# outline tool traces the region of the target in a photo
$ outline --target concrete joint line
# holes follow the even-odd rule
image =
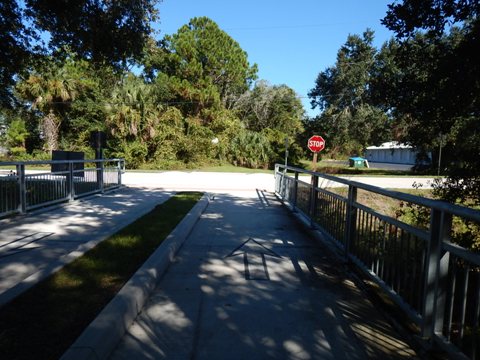
[[[119,292],[84,331],[63,355],[60,360],[88,360],[95,359],[102,360],[108,358],[144,306],[153,290],[173,259],[175,255],[190,233],[201,215],[208,205],[210,200],[209,195],[205,194],[200,200],[132,277]]]

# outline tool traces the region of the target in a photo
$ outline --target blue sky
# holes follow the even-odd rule
[[[206,16],[212,19],[238,43],[247,52],[250,63],[257,63],[259,68],[259,79],[264,79],[273,85],[285,84],[293,88],[302,99],[305,109],[310,116],[314,116],[318,111],[311,111],[307,94],[313,86],[318,73],[334,63],[338,49],[344,44],[349,34],[362,34],[368,27],[375,31],[375,46],[380,47],[382,43],[394,35],[379,23],[387,11],[387,5],[394,0],[217,0],[164,0],[159,4],[160,22],[156,27],[160,32],[158,38],[174,33],[193,17]]]

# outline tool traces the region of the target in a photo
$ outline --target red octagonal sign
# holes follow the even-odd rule
[[[318,135],[315,135],[308,139],[308,149],[315,153],[318,152],[322,151],[325,147],[325,141],[322,137]]]

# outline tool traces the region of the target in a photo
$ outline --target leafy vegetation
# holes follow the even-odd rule
[[[11,156],[17,159],[27,159],[42,151],[47,154],[56,149],[82,151],[93,157],[93,152],[88,145],[91,131],[105,131],[108,136],[108,147],[104,155],[125,158],[127,167],[157,169],[190,168],[227,161],[233,164],[255,168],[267,168],[283,157],[285,150],[285,138],[289,136],[291,144],[302,130],[303,109],[297,94],[286,85],[272,86],[261,80],[252,88],[257,72],[257,64],[250,65],[246,54],[239,44],[210,19],[204,17],[194,18],[175,33],[156,41],[147,27],[120,46],[111,38],[113,46],[119,46],[118,50],[97,48],[106,40],[100,37],[99,44],[89,44],[86,38],[80,38],[79,44],[71,45],[68,36],[61,33],[53,22],[54,16],[61,16],[61,10],[54,8],[50,14],[45,13],[49,4],[27,2],[25,12],[46,22],[41,25],[53,35],[48,49],[29,61],[28,66],[17,72],[17,82],[6,84],[11,94],[10,103],[0,108],[0,121],[6,130],[3,139]],[[108,2],[93,21],[102,21],[115,6]],[[143,35],[141,55],[136,45],[127,51],[122,47]],[[291,145],[291,154],[293,160],[301,158],[303,150],[296,145]],[[142,70],[134,74],[122,65],[132,61]],[[85,25],[85,31],[96,34],[90,23]],[[122,12],[128,4],[127,0],[118,4]],[[75,5],[80,20],[86,14]],[[153,11],[147,6],[146,13],[153,15]],[[250,109],[263,109],[252,114]],[[156,2],[142,1],[136,5]],[[113,36],[123,33],[121,28]]]
[[[307,122],[307,127],[325,135],[329,140],[327,144],[329,152],[334,156],[357,153],[362,154],[364,148],[370,144],[378,144],[390,139],[390,127],[387,114],[375,105],[371,100],[373,96],[370,84],[373,82],[376,51],[372,44],[375,35],[371,30],[367,30],[361,37],[357,35],[350,35],[345,43],[338,52],[336,64],[322,72],[318,75],[315,88],[310,91],[309,95],[313,108],[319,107],[323,113],[312,122]]]
[[[34,353],[36,359],[55,359],[59,358],[137,270],[183,218],[201,197],[202,193],[179,193],[149,213],[102,242],[81,257],[66,266],[50,277],[19,296],[0,309],[0,345],[3,357],[14,360],[23,359],[31,359]]]
[[[479,108],[480,94],[480,56],[474,49],[479,47],[480,11],[479,3],[453,0],[429,1],[405,0],[391,4],[382,23],[396,33],[396,37],[387,42],[379,49],[372,48],[372,32],[368,30],[362,36],[351,35],[338,52],[336,64],[320,73],[315,86],[309,94],[313,106],[324,110],[317,118],[306,120],[305,128],[324,133],[329,138],[328,149],[333,156],[341,156],[342,149],[360,154],[365,144],[374,144],[387,140],[395,140],[412,145],[420,152],[420,157],[431,151],[433,167],[438,167],[447,180],[436,182],[434,195],[444,200],[476,207],[480,204],[480,136]],[[440,151],[443,159],[438,164]]]
[[[271,85],[257,77],[258,65],[249,63],[247,52],[209,17],[193,18],[174,33],[157,40],[151,26],[158,18],[156,0],[80,1],[65,0],[61,2],[7,0],[0,7],[0,55],[1,67],[0,136],[13,158],[46,157],[52,149],[84,151],[89,156],[94,156],[89,144],[90,131],[103,130],[109,135],[105,156],[125,157],[128,167],[156,169],[191,168],[227,162],[254,168],[271,168],[275,162],[283,162],[285,150],[289,151],[289,163],[298,165],[305,156],[306,139],[313,133],[321,133],[327,140],[325,154],[335,159],[363,153],[366,146],[394,140],[413,145],[423,155],[432,152],[433,168],[439,167],[449,180],[438,184],[437,196],[452,202],[480,204],[479,101],[480,59],[478,53],[480,21],[478,3],[453,0],[428,1],[404,0],[390,5],[382,22],[397,35],[377,49],[374,45],[374,32],[368,29],[361,34],[350,34],[337,53],[336,63],[320,72],[309,95],[312,106],[322,111],[315,119],[306,118],[298,95],[286,85]],[[439,149],[443,148],[441,164],[437,164]]]

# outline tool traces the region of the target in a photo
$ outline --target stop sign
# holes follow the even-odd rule
[[[308,139],[308,146],[309,150],[315,153],[318,152],[322,151],[325,147],[325,141],[322,137],[318,135],[315,135]]]

